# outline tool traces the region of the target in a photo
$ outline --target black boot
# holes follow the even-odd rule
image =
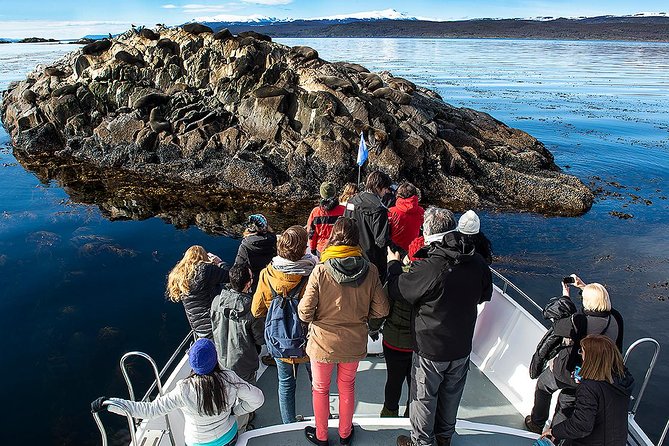
[[[340,437],[340,445],[345,446],[351,445],[354,436],[355,430],[355,426],[352,425],[351,431],[348,437],[344,438]]]
[[[319,440],[316,435],[316,428],[311,426],[306,426],[304,430],[305,436],[306,437],[308,441],[317,446],[329,446],[329,444],[328,440]]]

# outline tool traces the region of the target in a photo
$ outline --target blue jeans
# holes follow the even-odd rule
[[[277,358],[274,358],[277,364],[279,405],[282,421],[285,424],[296,422],[295,396],[296,388],[296,377],[299,364],[292,364],[284,362]],[[310,381],[311,379],[311,367],[309,362],[305,363]]]
[[[451,438],[455,432],[456,416],[465,385],[469,364],[469,356],[457,360],[442,362],[431,361],[413,352],[411,377],[414,384],[410,388],[411,400],[409,413],[412,427],[411,436],[414,444],[421,446],[433,446],[436,436],[444,438]]]

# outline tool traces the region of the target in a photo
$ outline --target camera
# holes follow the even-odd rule
[[[574,284],[575,282],[575,278],[571,276],[567,276],[563,278],[562,281],[565,284]]]

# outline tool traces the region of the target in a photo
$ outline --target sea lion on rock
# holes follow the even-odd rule
[[[352,90],[352,85],[349,81],[333,76],[322,76],[318,77],[318,81],[322,83],[328,87],[334,90],[348,91]]]
[[[344,62],[340,62],[335,64],[338,65],[344,68],[349,71],[352,71],[356,73],[369,73],[369,70],[363,66],[359,64],[353,63]]]
[[[186,32],[197,35],[199,34],[206,33],[213,33],[213,29],[205,25],[203,25],[199,23],[189,23],[184,25],[183,25],[182,29]]]
[[[179,45],[175,42],[168,38],[162,38],[157,42],[156,47],[160,48],[174,55],[178,55],[179,51]]]
[[[150,113],[149,123],[150,127],[154,132],[159,133],[164,131],[168,131],[171,129],[171,125],[169,122],[165,121],[157,108],[153,108]]]
[[[394,77],[388,80],[388,86],[396,90],[410,94],[414,93],[416,89],[416,85],[408,80],[398,77]]]
[[[263,34],[258,33],[254,31],[246,31],[238,33],[238,37],[242,38],[246,37],[250,37],[255,39],[258,40],[270,42],[272,41],[271,37],[268,36]]]
[[[38,96],[35,92],[29,89],[27,89],[23,91],[22,96],[23,100],[30,104],[35,104],[36,101]]]
[[[360,73],[359,78],[363,80],[363,84],[368,90],[373,91],[379,88],[383,87],[384,84],[382,78],[378,75],[374,73]]]
[[[147,28],[144,28],[139,31],[139,35],[144,38],[151,40],[158,40],[160,37],[160,35],[152,30]]]
[[[64,77],[68,75],[64,71],[59,68],[52,66],[45,68],[44,73],[49,76],[62,77]]]
[[[141,67],[145,66],[145,62],[141,57],[133,55],[126,51],[120,51],[115,54],[115,60],[126,63],[132,65],[136,65]]]
[[[158,93],[150,93],[137,99],[133,104],[134,109],[146,108],[150,108],[158,106],[165,104],[169,102],[170,96],[166,94]]]
[[[411,103],[411,97],[410,95],[393,89],[388,87],[383,87],[375,90],[373,93],[374,97],[385,99],[398,104],[403,105],[407,105]]]
[[[98,41],[85,45],[82,49],[82,54],[87,55],[99,55],[104,52],[111,48],[112,42],[106,38],[102,40]]]
[[[314,49],[310,47],[306,46],[295,46],[290,49],[290,54],[295,56],[300,57],[305,61],[316,59],[319,57],[318,52]]]
[[[85,55],[80,55],[75,61],[74,66],[74,70],[77,76],[77,77],[81,77],[83,73],[90,65],[90,63]]]
[[[63,96],[69,94],[75,94],[77,90],[78,86],[77,84],[67,84],[69,85],[64,85],[53,90],[51,94],[52,97],[58,97]]]
[[[283,96],[288,94],[288,91],[283,88],[272,85],[267,86],[262,86],[257,89],[253,92],[253,95],[258,98],[266,98],[270,97]]]
[[[227,40],[233,38],[233,36],[231,32],[226,28],[220,30],[213,35],[214,40]]]

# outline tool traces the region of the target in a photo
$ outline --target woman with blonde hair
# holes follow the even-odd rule
[[[210,313],[211,303],[221,290],[222,284],[229,281],[227,267],[218,256],[207,252],[202,246],[194,245],[187,249],[183,257],[170,272],[168,276],[166,295],[173,302],[181,301],[184,306],[187,318],[192,329],[199,338],[213,338]]]
[[[336,367],[339,396],[339,445],[350,445],[354,434],[352,422],[355,403],[354,388],[358,362],[367,356],[368,319],[385,317],[389,311],[389,303],[380,281],[377,269],[374,264],[365,259],[359,244],[359,232],[354,220],[342,217],[335,223],[327,245],[321,256],[321,263],[315,267],[310,277],[298,309],[300,319],[310,324],[306,351],[309,356],[313,375],[312,388],[315,426],[305,426],[305,435],[310,442],[318,446],[328,446],[329,391],[332,373]]]
[[[339,197],[339,204],[345,207],[349,199],[355,195],[360,192],[359,186],[354,183],[350,182],[345,184],[343,189]]]
[[[549,365],[538,376],[532,413],[526,417],[525,424],[528,430],[540,434],[549,416],[551,399],[554,392],[561,390],[552,424],[561,423],[573,408],[577,384],[574,378],[574,372],[581,363],[581,358],[578,353],[581,340],[588,335],[604,335],[611,339],[622,352],[624,320],[618,311],[612,308],[609,294],[605,287],[598,283],[587,284],[574,274],[564,278],[562,282],[563,296],[551,300],[544,310],[544,316],[553,321],[551,329],[558,344],[555,348],[546,348],[552,352],[547,359]],[[569,285],[577,287],[583,299],[583,307],[578,312],[569,295]],[[545,336],[541,343],[547,340]]]
[[[583,360],[576,392],[574,410],[565,421],[555,424],[542,435],[542,437],[553,437],[556,441],[570,440],[572,446],[623,446],[627,444],[627,416],[629,401],[634,380],[624,366],[622,355],[616,345],[607,335],[588,335],[581,342],[580,354]]]

